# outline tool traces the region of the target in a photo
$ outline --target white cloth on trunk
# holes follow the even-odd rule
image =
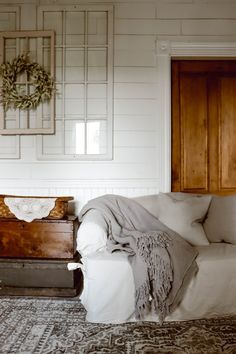
[[[33,221],[35,219],[40,219],[44,217],[47,217],[55,205],[55,202],[57,198],[37,198],[31,197],[33,198],[27,197],[28,198],[20,197],[5,197],[3,202],[7,205],[10,210],[18,219],[23,220],[29,222]]]

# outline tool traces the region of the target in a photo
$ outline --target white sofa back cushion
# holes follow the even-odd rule
[[[134,200],[145,208],[150,213],[156,217],[158,217],[159,203],[159,194],[154,194],[150,195],[146,195],[132,198]]]
[[[168,194],[160,193],[158,197],[158,215],[159,220],[176,232],[180,234],[184,239],[194,246],[199,246],[210,245],[203,228],[202,222],[206,214],[211,200],[211,196],[207,195],[208,196],[186,196],[185,199],[182,199],[183,195],[181,197],[182,200],[177,200],[174,194]]]
[[[213,196],[206,219],[203,225],[205,232],[207,237],[210,242],[222,242],[222,241],[233,244],[236,244],[236,194],[231,196]]]

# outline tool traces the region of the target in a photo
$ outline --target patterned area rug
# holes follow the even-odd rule
[[[12,353],[23,354],[39,353],[72,354],[103,354],[107,353],[118,354],[147,354],[158,353],[181,354],[185,353],[192,354],[211,354],[225,353],[236,354],[236,318],[230,318],[170,323],[166,323],[162,326],[153,322],[128,323],[120,325],[98,325],[85,322],[85,311],[79,302],[74,300],[38,299],[0,298],[0,354]]]

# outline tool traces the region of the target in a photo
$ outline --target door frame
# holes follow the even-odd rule
[[[156,41],[156,57],[157,79],[157,96],[158,100],[157,111],[158,141],[159,149],[158,164],[160,173],[159,174],[159,191],[166,192],[171,191],[171,59],[223,59],[236,59],[236,43],[232,42],[217,42],[207,41],[204,39],[201,41],[187,42],[175,40],[161,39],[159,36]]]

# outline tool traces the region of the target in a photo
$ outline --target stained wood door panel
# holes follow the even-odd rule
[[[172,191],[211,193],[226,194],[236,190],[236,76],[236,61],[194,61],[172,61]]]
[[[220,188],[223,189],[233,188],[236,189],[236,77],[221,77],[220,80],[221,93],[220,100],[220,117],[221,121],[219,135],[220,133],[220,148],[221,146],[220,155]]]
[[[200,190],[207,190],[207,135],[207,129],[206,125],[207,119],[207,83],[206,76],[202,75],[197,78],[190,74],[182,74],[180,82],[180,96],[181,118],[180,125],[181,123],[181,137],[182,141],[181,146],[181,155],[182,159],[181,163],[182,169],[181,173],[182,179],[181,183],[185,190],[191,189],[192,183]],[[188,149],[184,148],[187,144]],[[198,96],[198,100],[194,99]]]

